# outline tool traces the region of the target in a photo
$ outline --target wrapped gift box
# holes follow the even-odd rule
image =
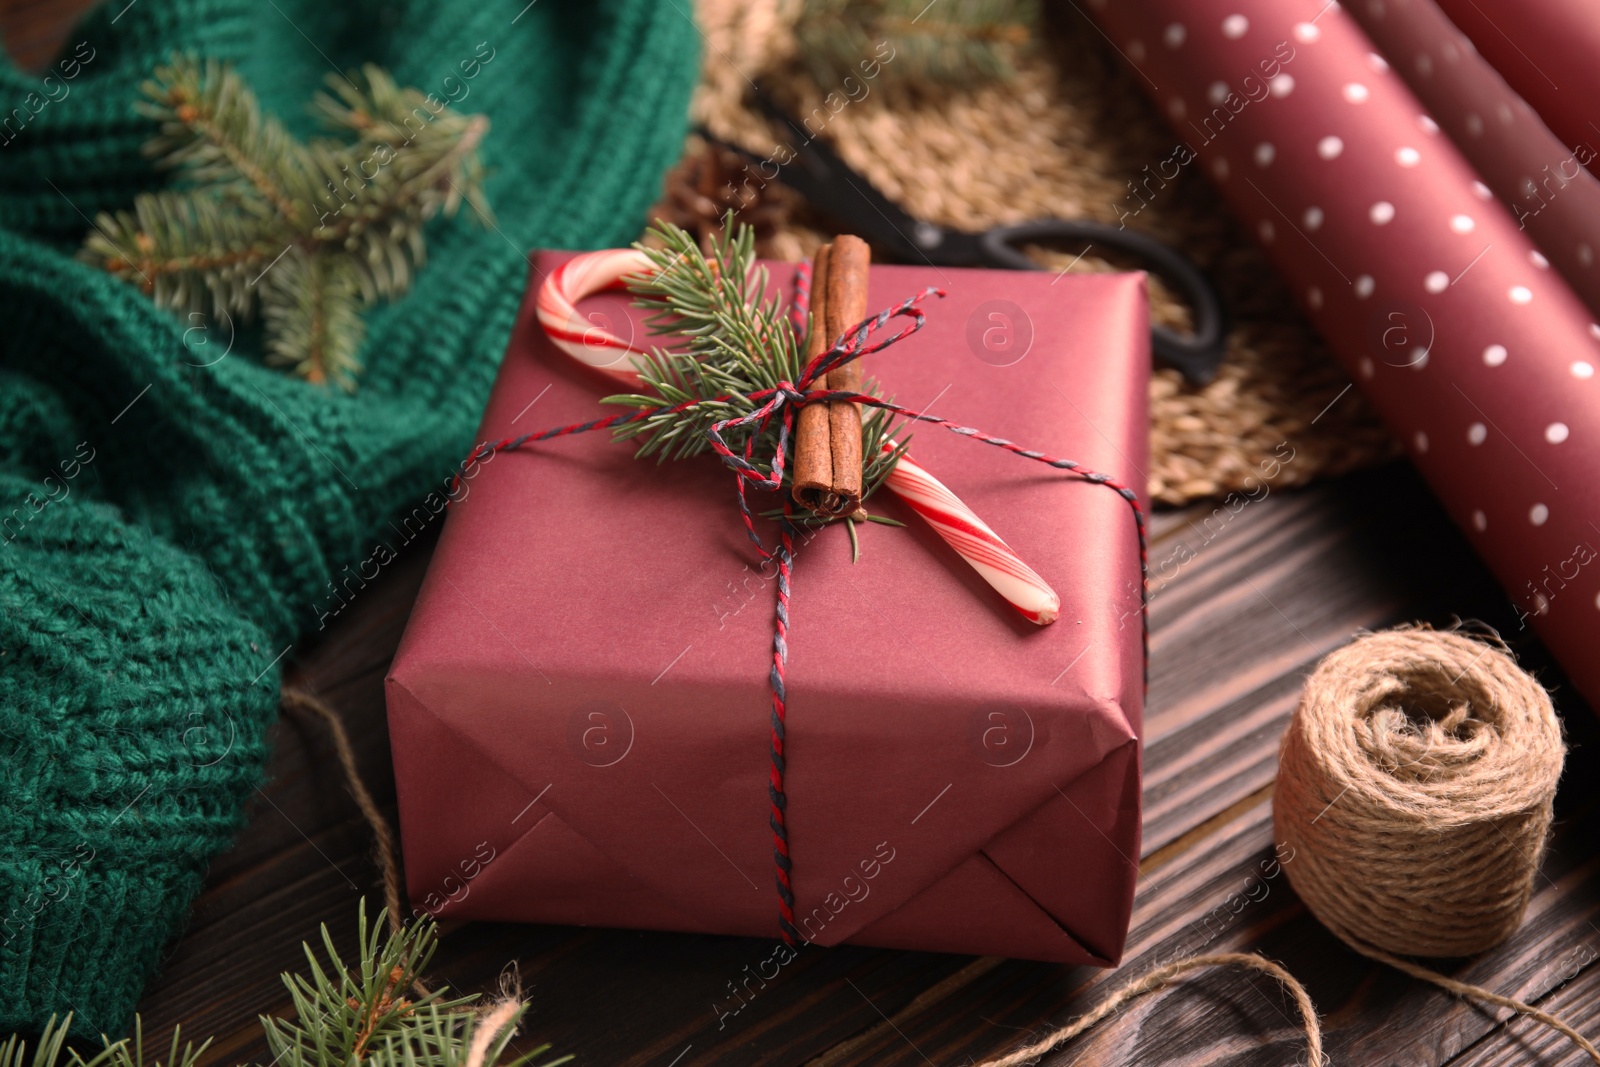
[[[601,433],[547,442],[480,463],[450,514],[386,685],[409,891],[414,905],[450,917],[779,936],[767,788],[774,583],[753,552],[736,513],[732,476],[712,455],[658,466]],[[908,526],[860,525],[861,560],[837,525],[802,539],[794,567],[788,670],[787,810],[797,925],[807,940],[1113,965],[1122,953],[1139,857],[1142,660],[1138,543],[1130,507],[1113,491],[930,426],[914,430],[912,453],[987,520],[1062,596],[1061,619],[1047,628],[1025,622],[910,511],[882,491],[867,506]],[[886,396],[1142,486],[1147,446],[1148,315],[1143,274],[1066,275],[874,266],[868,307],[878,310],[933,284],[949,295],[929,302],[926,328],[866,362]],[[608,385],[547,342],[534,317],[531,287],[480,429],[483,440],[595,418]],[[595,324],[643,341],[646,328],[621,294],[584,303]],[[769,264],[775,286],[792,286],[793,265]],[[539,255],[532,287],[564,257]]]

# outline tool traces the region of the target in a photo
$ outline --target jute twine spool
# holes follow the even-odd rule
[[[1310,678],[1282,743],[1273,805],[1277,839],[1295,850],[1284,868],[1293,887],[1321,923],[1357,952],[1467,999],[1512,1009],[1566,1035],[1600,1065],[1600,1050],[1566,1023],[1522,1001],[1452,979],[1399,956],[1462,957],[1496,947],[1519,927],[1539,870],[1565,754],[1562,732],[1547,691],[1512,660],[1504,645],[1420,628],[1366,634],[1324,658]]]
[[[1364,635],[1324,659],[1309,679],[1281,746],[1273,809],[1277,841],[1294,849],[1282,867],[1312,913],[1353,950],[1463,998],[1510,1009],[1566,1035],[1600,1065],[1600,1050],[1570,1026],[1526,1002],[1439,974],[1401,956],[1462,957],[1503,943],[1520,925],[1538,873],[1566,748],[1548,693],[1513,661],[1503,645],[1423,628]],[[1270,976],[1287,989],[1300,1012],[1312,1067],[1324,1065],[1320,1024],[1302,985],[1282,967],[1254,954],[1223,953],[1176,960],[1123,984],[1095,1009],[1039,1040],[979,1067],[1017,1067],[1098,1025],[1137,997],[1168,987],[1193,971],[1220,966],[1243,967]]]
[[[1273,807],[1277,839],[1295,850],[1285,869],[1293,887],[1322,924],[1354,948],[1430,957],[1464,957],[1497,946],[1519,927],[1538,871],[1566,750],[1548,693],[1501,649],[1458,633],[1402,630],[1365,635],[1326,657],[1307,681],[1299,708],[1282,740]]]

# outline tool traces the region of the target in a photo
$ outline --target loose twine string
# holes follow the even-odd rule
[[[1322,1036],[1314,1005],[1304,987],[1286,970],[1278,964],[1254,953],[1220,953],[1190,957],[1170,962],[1125,983],[1093,1010],[1049,1034],[1038,1042],[982,1063],[978,1067],[1011,1067],[1031,1061],[1069,1040],[1084,1033],[1117,1012],[1129,1001],[1172,985],[1189,972],[1219,966],[1237,966],[1267,974],[1275,979],[1287,990],[1294,1001],[1306,1032],[1310,1064],[1315,1067],[1326,1063],[1322,1050]]]
[[[357,764],[354,749],[341,716],[319,697],[305,690],[293,687],[284,687],[280,696],[281,707],[288,713],[321,721],[331,739],[347,787],[372,835],[382,878],[386,921],[391,935],[399,935],[404,929],[406,913],[402,901],[403,878],[393,831],[367,786]],[[420,976],[413,975],[411,987],[418,998],[425,998],[432,993]]]
[[[357,764],[354,749],[340,714],[318,697],[302,688],[284,687],[280,700],[284,710],[295,715],[320,720],[331,740],[346,784],[372,834],[382,877],[387,923],[392,934],[403,930],[405,913],[402,903],[402,875],[392,829],[365,783]]]

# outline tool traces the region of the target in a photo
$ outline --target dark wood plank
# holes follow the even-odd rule
[[[1504,626],[1518,651],[1542,666],[1538,644],[1515,630],[1508,604],[1407,468],[1399,466],[1293,493],[1275,493],[1219,521],[1209,506],[1158,516],[1153,557],[1158,563],[1187,538],[1194,557],[1159,579],[1153,604],[1153,681],[1148,719],[1145,861],[1126,964],[1114,973],[1002,960],[856,949],[808,949],[721,1026],[715,1008],[771,943],[733,938],[486,924],[447,926],[435,973],[462,989],[491,990],[505,964],[515,960],[534,1005],[527,1032],[592,1065],[959,1063],[997,1052],[1091,1005],[1122,978],[1185,952],[1261,948],[1303,977],[1324,1012],[1338,1063],[1493,1064],[1524,1048],[1525,1022],[1506,1033],[1488,1016],[1350,954],[1305,913],[1283,876],[1262,880],[1261,863],[1271,855],[1270,790],[1276,743],[1306,670],[1356,629],[1418,618],[1446,625],[1457,612]],[[301,965],[299,942],[325,921],[348,949],[356,897],[378,895],[369,839],[341,785],[326,737],[287,721],[279,726],[272,775],[237,846],[217,861],[192,923],[144,1003],[149,1031],[158,1036],[180,1018],[192,1032],[218,1034],[211,1063],[263,1060],[255,1013],[287,1008],[277,973]],[[1498,988],[1583,1009],[1600,994],[1600,968],[1582,958],[1586,944],[1600,950],[1596,783],[1592,741],[1566,776],[1561,821],[1528,924],[1509,944],[1456,973]],[[1282,1064],[1302,1055],[1286,1001],[1267,981],[1218,973],[1136,1006],[1112,1026],[1048,1059],[1059,1063]],[[426,563],[427,545],[416,545],[361,594],[319,644],[302,651],[291,673],[340,707],[358,738],[363,772],[393,816],[381,681]],[[1585,708],[1563,691],[1559,701],[1580,741],[1596,732]]]
[[[1451,1062],[1449,1067],[1520,1067],[1527,1064],[1538,1064],[1542,1067],[1578,1067],[1592,1064],[1590,1058],[1563,1036],[1525,1021],[1519,1021],[1497,1028]],[[1538,1007],[1576,1024],[1580,1030],[1592,1031],[1592,1020],[1600,1019],[1600,968],[1593,965],[1596,951],[1600,951],[1600,940],[1592,930],[1585,930],[1581,939],[1561,958],[1558,973],[1567,979],[1553,992],[1537,1001]]]

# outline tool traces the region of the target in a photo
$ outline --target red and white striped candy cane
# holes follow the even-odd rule
[[[651,272],[651,260],[642,252],[635,249],[609,249],[577,255],[552,271],[541,285],[536,300],[536,314],[543,329],[558,347],[580,361],[623,381],[631,388],[638,384],[631,357],[642,350],[580,315],[576,308],[577,301],[603,290],[621,286],[626,276]]]
[[[1008,602],[1027,619],[1043,626],[1055,622],[1059,614],[1060,597],[1014,550],[944,484],[905,454],[882,483],[921,517]],[[643,350],[578,315],[576,303],[585,297],[620,284],[625,276],[649,272],[652,263],[641,251],[617,249],[580,254],[550,273],[540,289],[535,303],[539,321],[554,343],[571,356],[635,388],[639,383],[630,358]],[[892,442],[885,442],[885,451],[895,447]]]
[[[907,455],[902,455],[882,484],[914,510],[994,588],[1026,618],[1042,626],[1057,620],[1061,601],[1050,585],[1018,556],[1014,550],[946,486]],[[885,451],[893,450],[893,442],[885,442]]]

